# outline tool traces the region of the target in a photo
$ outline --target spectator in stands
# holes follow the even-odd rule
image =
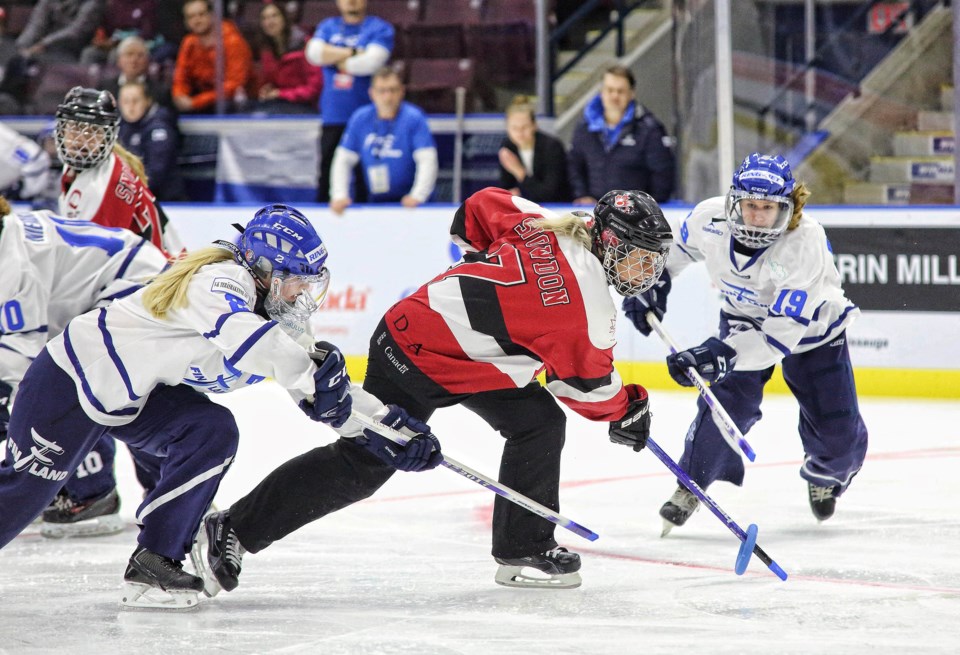
[[[20,99],[24,96],[25,88],[17,89],[7,80],[11,61],[20,61],[22,69],[23,63],[22,58],[19,57],[15,39],[8,34],[7,27],[7,14],[4,8],[0,6],[0,115],[15,115],[20,113],[22,108]],[[18,82],[26,82],[25,78]]]
[[[259,102],[256,109],[268,113],[315,113],[323,82],[323,75],[321,69],[308,63],[304,52],[306,37],[298,27],[292,24],[284,10],[276,3],[267,1],[261,9],[259,16],[259,31],[261,75],[261,86],[258,93]]]
[[[608,68],[603,76],[600,93],[589,102],[584,110],[584,119],[575,129],[568,158],[569,176],[575,204],[592,205],[607,192],[614,189],[635,189],[644,191],[660,202],[668,200],[673,192],[675,162],[669,138],[662,123],[635,100],[635,78],[627,67],[616,65]]]
[[[498,152],[499,161],[500,187],[507,189],[512,193],[537,203],[548,203],[569,202],[571,198],[568,179],[565,148],[561,141],[538,130],[533,104],[526,95],[517,95],[506,109],[506,127],[507,133]]]
[[[0,7],[0,67],[5,69],[8,63],[18,52],[15,39],[9,35],[8,31],[7,12],[3,7]]]
[[[436,182],[438,166],[437,150],[424,113],[420,108],[404,101],[404,88],[397,71],[385,66],[373,75],[369,93],[373,104],[358,108],[350,118],[340,143],[334,154],[331,170],[330,209],[338,215],[353,202],[350,193],[351,173],[358,162],[372,202],[399,202],[406,207],[415,207],[426,201],[433,192]]]
[[[217,31],[211,6],[209,0],[187,0],[183,6],[184,21],[189,32],[182,40],[176,63],[172,88],[173,103],[178,110],[185,113],[210,113],[215,111],[217,102],[216,79],[216,49]],[[224,64],[223,92],[229,109],[233,110],[243,103],[252,70],[252,56],[250,47],[232,21],[222,20],[220,30],[222,35]]]
[[[170,110],[154,102],[147,85],[140,81],[132,81],[124,84],[120,89],[118,100],[121,117],[119,129],[119,142],[142,161],[146,174],[146,181],[158,201],[184,200],[181,180],[177,170],[177,159],[179,148],[179,134],[175,118]]]
[[[82,52],[81,62],[104,64],[113,59],[112,53],[122,40],[130,36],[139,36],[152,49],[158,44],[157,21],[157,0],[106,0],[106,7],[103,20],[97,29],[92,44]]]
[[[16,42],[21,55],[26,59],[33,59],[43,61],[78,62],[82,51],[91,41],[103,17],[104,0],[38,0],[30,15],[27,23]]]
[[[152,65],[150,52],[144,39],[135,35],[123,38],[117,47],[117,66],[120,70],[119,75],[102,80],[99,88],[106,90],[118,98],[120,89],[125,84],[129,82],[140,82],[145,85],[151,98],[160,104],[172,110],[174,109],[168,84],[164,82],[159,72],[159,66]]]
[[[319,24],[313,37],[307,44],[306,57],[311,64],[323,67],[323,87],[320,98],[322,125],[320,140],[320,166],[317,195],[318,202],[329,202],[330,169],[334,152],[339,144],[348,120],[355,110],[369,102],[370,76],[388,62],[394,45],[394,27],[379,17],[366,15],[367,0],[335,0],[341,16],[326,19]],[[358,178],[354,199],[363,200],[366,195],[362,179]]]

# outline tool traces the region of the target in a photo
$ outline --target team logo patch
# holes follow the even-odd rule
[[[783,265],[776,261],[771,260],[767,263],[772,273],[777,279],[782,280],[787,277],[787,270]]]
[[[228,293],[235,295],[241,298],[247,298],[247,292],[242,285],[235,281],[227,278],[215,278],[211,287],[211,291],[215,292]]]

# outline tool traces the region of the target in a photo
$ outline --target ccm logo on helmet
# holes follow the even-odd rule
[[[302,241],[304,237],[296,231],[278,222],[275,222],[272,227],[281,231],[285,234],[293,237],[299,241]]]

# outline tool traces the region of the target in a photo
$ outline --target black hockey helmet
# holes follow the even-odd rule
[[[594,209],[594,251],[603,264],[608,281],[621,296],[634,296],[652,287],[662,274],[666,258],[673,241],[672,231],[657,202],[648,194],[641,191],[614,190],[605,194],[597,203]]]
[[[56,112],[56,136],[57,148],[61,161],[78,171],[95,167],[110,155],[118,136],[120,117],[115,98],[109,91],[86,88],[76,86],[68,92]]]

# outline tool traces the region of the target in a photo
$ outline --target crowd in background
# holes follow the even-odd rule
[[[142,159],[153,191],[159,200],[188,200],[176,166],[182,140],[177,121],[181,115],[233,113],[318,115],[322,121],[316,201],[330,203],[337,213],[358,202],[396,202],[411,207],[431,199],[437,181],[437,152],[423,109],[405,100],[404,76],[393,64],[394,28],[389,22],[367,13],[367,0],[335,0],[339,15],[322,20],[310,36],[288,14],[289,3],[266,1],[260,4],[255,28],[217,17],[209,0],[39,0],[16,39],[5,34],[6,14],[0,7],[0,114],[53,113],[64,92],[74,85],[106,90],[116,98],[121,115],[120,144]],[[569,147],[538,128],[531,99],[518,95],[506,110],[506,137],[499,152],[500,186],[537,202],[591,204],[612,188],[647,190],[659,202],[671,199],[676,169],[670,140],[662,123],[639,103],[631,70],[612,65],[604,75],[600,93],[588,103]],[[38,86],[53,64],[76,65],[77,78],[46,106]],[[216,92],[218,56],[223,58],[222,98]]]

